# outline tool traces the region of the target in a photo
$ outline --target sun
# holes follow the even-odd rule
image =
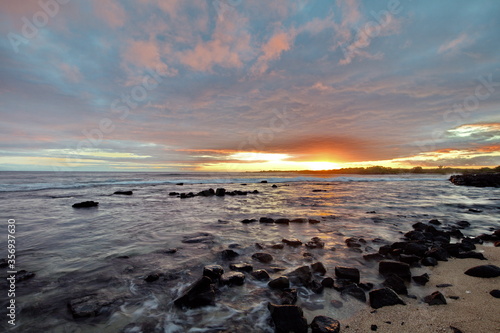
[[[332,162],[322,161],[316,161],[314,162],[307,162],[305,163],[308,169],[313,171],[328,170],[335,169],[339,169],[340,167],[340,165],[336,163]]]

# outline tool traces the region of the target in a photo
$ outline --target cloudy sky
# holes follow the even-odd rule
[[[325,169],[348,166],[493,166],[500,165],[500,1],[458,1],[254,0],[37,0],[1,1],[0,5],[0,170],[203,170],[226,171],[284,169]]]

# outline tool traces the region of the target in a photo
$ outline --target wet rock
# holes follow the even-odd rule
[[[411,231],[410,231],[403,235],[407,238],[407,239],[415,241],[422,241],[426,239],[426,238],[423,232],[421,231],[413,230]]]
[[[377,331],[378,327],[377,325],[373,324],[370,326],[371,331]]]
[[[469,208],[468,211],[470,212],[477,213],[481,213],[482,211],[482,210],[471,208]]]
[[[30,272],[25,270],[21,270],[19,271],[18,271],[15,278],[16,282],[21,282],[32,278],[36,276],[37,275],[33,272]]]
[[[134,192],[130,190],[128,191],[116,191],[112,194],[117,195],[132,195],[133,193]]]
[[[403,251],[404,254],[411,255],[415,255],[421,257],[427,252],[428,248],[426,245],[417,243],[407,243]]]
[[[311,323],[311,325],[312,333],[339,333],[340,331],[340,322],[336,320],[326,316],[316,316]]]
[[[493,265],[484,265],[480,266],[476,266],[467,270],[464,274],[475,277],[490,278],[492,278],[500,276],[500,267]]]
[[[153,273],[146,276],[147,277],[143,280],[149,283],[152,282],[156,281],[160,278],[160,274],[156,273]]]
[[[474,174],[458,175],[454,175],[449,178],[450,182],[456,185],[470,186],[481,187],[500,187],[500,173],[493,173],[491,174]]]
[[[99,204],[99,202],[91,201],[86,201],[84,202],[76,203],[71,206],[74,208],[84,208],[97,207]]]
[[[432,294],[425,297],[424,298],[424,302],[429,304],[430,305],[443,305],[447,304],[446,299],[443,294],[438,291],[436,291],[432,293]]]
[[[272,260],[273,262],[273,256],[267,253],[264,253],[260,252],[252,255],[252,259],[259,261],[263,263],[270,263]]]
[[[303,218],[296,218],[289,221],[292,223],[306,223],[307,221],[307,219]]]
[[[373,283],[368,282],[366,283],[359,283],[358,286],[364,290],[367,291],[371,291],[369,290],[373,289],[374,285]]]
[[[449,256],[446,250],[440,247],[434,247],[425,253],[425,256],[434,258],[435,259],[439,261],[448,261],[448,258]]]
[[[384,245],[380,247],[378,253],[383,256],[388,255],[392,250],[392,249],[390,245]]]
[[[264,249],[265,246],[261,243],[255,243],[255,247],[258,249]]]
[[[317,273],[321,275],[325,275],[326,273],[326,269],[322,263],[320,262],[316,262],[311,265],[311,268],[314,273]]]
[[[405,280],[410,280],[411,278],[410,266],[406,263],[405,263],[398,261],[387,260],[383,260],[379,262],[379,273],[383,275],[384,276],[389,276],[390,274],[394,274]]]
[[[270,246],[270,248],[275,249],[282,249],[284,248],[284,244],[274,244]]]
[[[81,318],[97,316],[103,313],[106,306],[112,303],[108,300],[100,297],[96,295],[90,295],[79,298],[71,300],[68,305],[69,309],[71,313],[74,318]]]
[[[231,264],[229,265],[230,269],[234,271],[247,272],[251,272],[253,271],[253,267],[251,264],[245,263],[239,263],[237,264]]]
[[[313,237],[310,241],[305,244],[306,247],[311,249],[320,248],[324,248],[325,244],[319,237]]]
[[[264,180],[260,181],[260,183],[268,183],[268,181],[267,180]]]
[[[311,224],[316,224],[320,223],[320,221],[315,219],[308,219],[308,222]]]
[[[226,192],[226,189],[224,188],[217,188],[215,192],[215,195],[218,196],[225,196]]]
[[[323,292],[324,288],[324,286],[320,283],[314,280],[313,280],[308,284],[308,288],[312,291],[317,294],[321,294]]]
[[[404,280],[399,277],[399,276],[392,274],[391,273],[382,284],[386,287],[390,288],[396,292],[398,294],[403,295],[407,295],[408,291],[406,286]]]
[[[401,254],[399,257],[399,261],[406,263],[410,265],[414,265],[415,264],[420,260],[420,257],[415,255],[411,255]]]
[[[437,260],[431,257],[426,257],[421,260],[421,264],[424,266],[436,266],[438,264]]]
[[[287,226],[290,222],[290,220],[286,218],[279,218],[274,221],[277,224],[287,224]]]
[[[336,266],[335,269],[335,274],[338,278],[342,279],[346,279],[351,281],[355,283],[359,283],[360,279],[360,273],[358,269],[356,268],[347,267],[341,266]]]
[[[327,278],[324,278],[321,282],[322,285],[327,288],[333,288],[334,284],[334,279],[330,277],[325,277]]]
[[[442,224],[439,220],[435,219],[431,219],[431,220],[427,222],[430,224],[436,225],[440,225]]]
[[[288,277],[291,283],[301,286],[308,286],[311,281],[312,281],[312,273],[309,267],[307,266],[302,266],[287,274]]]
[[[282,276],[275,279],[271,280],[268,284],[269,287],[273,289],[285,289],[290,287],[290,282],[287,276]]]
[[[185,184],[181,182],[180,183],[176,183],[176,185],[181,186],[182,186]]]
[[[241,223],[246,224],[257,222],[257,220],[255,219],[245,219],[241,221]]]
[[[345,241],[345,242],[348,248],[349,247],[361,247],[361,244],[358,243],[358,239],[356,238],[347,238]]]
[[[169,196],[176,196],[180,194],[179,192],[169,192]]]
[[[213,281],[218,281],[224,272],[224,270],[222,266],[218,265],[208,265],[203,268],[203,276],[207,276],[208,277]]]
[[[385,257],[378,253],[369,253],[371,254],[367,254],[363,255],[363,258],[368,261],[379,261],[383,259]]]
[[[471,224],[467,221],[460,221],[456,223],[457,226],[463,229],[466,228],[470,227]]]
[[[220,254],[221,258],[225,260],[230,260],[235,258],[239,256],[239,254],[233,250],[231,249],[227,249],[220,252]]]
[[[308,327],[307,322],[304,316],[301,308],[295,305],[276,305],[268,302],[268,308],[271,314],[271,317],[275,327],[276,332],[284,332],[307,333],[308,331]]]
[[[215,305],[215,289],[212,281],[209,277],[203,276],[203,277],[191,285],[187,291],[180,297],[174,301],[174,304],[179,307],[197,308],[202,306]]]
[[[370,292],[369,295],[370,306],[376,309],[387,306],[391,306],[399,304],[406,305],[406,303],[398,296],[396,292],[389,288],[380,288],[382,289],[377,289]]]
[[[496,298],[500,298],[500,290],[497,289],[495,290],[490,291],[490,295]]]
[[[477,252],[473,251],[469,251],[465,252],[462,252],[455,255],[456,258],[464,259],[466,258],[470,258],[482,260],[487,260],[482,253]]]
[[[271,278],[266,270],[256,270],[251,273],[252,277],[256,279],[256,280],[263,281],[267,281]]]
[[[283,289],[279,297],[280,297],[280,304],[283,305],[292,305],[296,303],[298,298],[297,290],[295,288],[291,289],[290,288],[286,288],[284,289]]]
[[[245,274],[244,274],[240,272],[230,272],[222,275],[220,280],[223,285],[234,286],[240,286],[244,284],[245,280]]]
[[[259,220],[260,223],[274,223],[274,219],[266,217],[261,217]]]
[[[290,246],[294,247],[298,247],[302,245],[302,242],[300,240],[296,239],[282,239],[282,242]]]
[[[206,244],[213,243],[214,237],[212,234],[208,233],[200,232],[201,233],[190,234],[192,235],[187,235],[183,237],[182,243],[191,244],[202,243]]]
[[[181,193],[180,196],[181,199],[191,198],[195,196],[196,195],[192,192],[188,192],[190,193],[185,194],[187,193]]]
[[[272,188],[277,188],[278,187],[275,183],[274,185],[273,183]]]
[[[366,295],[364,290],[357,285],[358,284],[353,283],[353,284],[346,286],[341,292],[342,295],[349,295],[364,303],[365,301],[366,303]]]
[[[331,300],[330,303],[333,307],[338,309],[343,307],[343,302],[336,300]]]
[[[429,275],[426,273],[423,274],[419,276],[414,276],[412,277],[413,281],[419,285],[420,285],[424,286],[429,280]]]
[[[445,283],[441,284],[437,284],[436,287],[440,288],[444,288],[453,286],[453,285],[448,283]]]

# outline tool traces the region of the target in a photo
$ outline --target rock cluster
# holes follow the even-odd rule
[[[454,175],[449,178],[449,179],[453,184],[458,185],[470,186],[481,187],[500,187],[500,173],[493,173],[491,174],[476,174]]]

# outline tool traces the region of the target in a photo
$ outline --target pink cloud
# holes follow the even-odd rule
[[[459,51],[459,49],[468,45],[471,44],[472,41],[467,34],[463,33],[456,38],[443,44],[439,47],[438,52],[440,54],[454,54]]]
[[[283,32],[279,32],[275,34],[262,46],[261,51],[262,53],[257,60],[256,64],[252,67],[252,73],[257,74],[262,74],[267,71],[268,67],[268,63],[273,60],[279,59],[282,53],[291,49],[294,38],[296,34],[295,32],[287,33]]]
[[[108,24],[111,28],[117,28],[123,26],[126,20],[126,15],[125,11],[121,5],[117,2],[112,0],[102,1],[98,0],[94,0],[93,5],[95,15],[100,18]]]

